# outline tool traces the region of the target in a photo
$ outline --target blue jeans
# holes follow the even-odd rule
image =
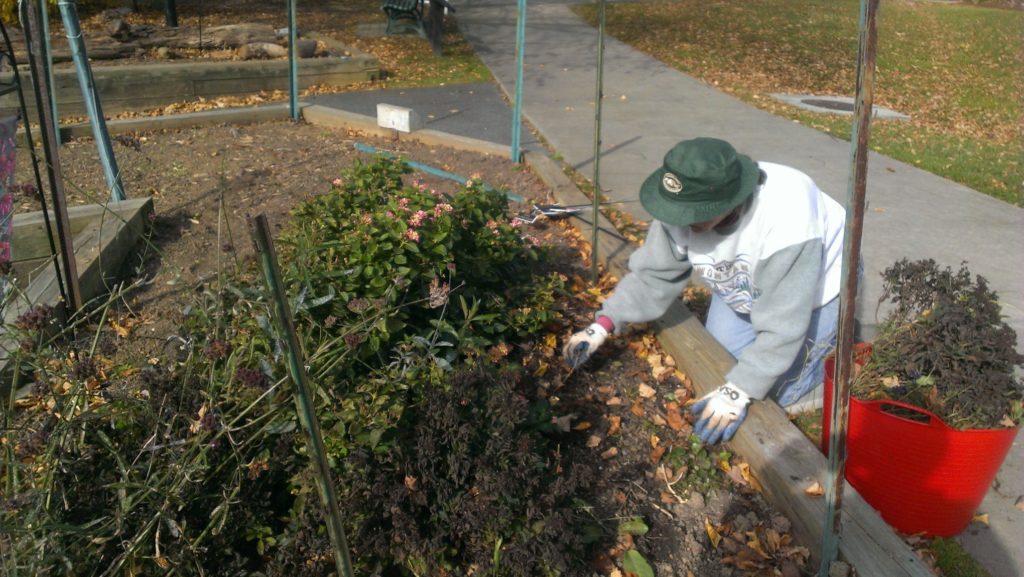
[[[781,406],[802,410],[809,410],[821,405],[821,389],[824,373],[824,360],[834,349],[837,336],[839,309],[838,297],[813,312],[805,339],[792,365],[778,379],[768,395]],[[754,341],[755,335],[749,315],[737,313],[713,293],[705,326],[711,335],[736,358]]]

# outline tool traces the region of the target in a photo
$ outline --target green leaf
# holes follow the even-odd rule
[[[632,573],[640,577],[654,577],[653,570],[644,557],[635,549],[631,549],[624,554],[623,563],[624,570],[628,573]]]
[[[641,517],[633,517],[620,523],[618,530],[620,534],[627,534],[637,536],[645,535],[650,530]]]

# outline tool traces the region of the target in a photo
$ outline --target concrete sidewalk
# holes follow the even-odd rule
[[[633,200],[643,179],[661,164],[664,153],[679,140],[701,135],[724,138],[755,159],[791,165],[809,174],[832,197],[846,204],[851,151],[850,143],[759,110],[675,70],[611,38],[605,39],[601,174],[602,187],[610,200]],[[1024,210],[874,152],[869,159],[868,190],[862,249],[866,267],[861,321],[869,327],[876,322],[874,307],[882,290],[878,272],[901,258],[934,258],[938,263],[955,267],[966,260],[972,272],[984,276],[999,293],[1009,322],[1024,342],[1024,278],[1019,263],[1024,262]],[[564,1],[532,1],[528,7],[522,107],[524,118],[568,164],[592,178],[597,31],[574,15]],[[505,144],[510,141],[511,113],[506,97],[514,94],[517,3],[513,0],[469,0],[459,5],[458,22],[463,33],[497,79],[505,98],[482,85],[316,97],[317,103],[374,116],[376,101],[417,108],[427,127]],[[1024,513],[1014,507],[1014,500],[1024,493],[1024,448],[1019,437],[980,510],[989,514],[990,527],[973,523],[958,539],[996,577],[1024,576]],[[622,205],[642,220],[649,219],[638,203]],[[523,146],[531,149],[540,145],[524,130]]]

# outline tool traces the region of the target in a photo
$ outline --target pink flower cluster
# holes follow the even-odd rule
[[[420,236],[418,232],[414,229],[410,228],[403,233],[403,237],[410,241],[418,243],[420,240]]]
[[[425,219],[429,218],[429,214],[422,210],[417,210],[410,218],[408,222],[409,226],[413,228],[417,228],[421,226]]]
[[[453,211],[453,207],[447,203],[441,203],[434,206],[434,217],[439,218],[443,214],[449,214]]]

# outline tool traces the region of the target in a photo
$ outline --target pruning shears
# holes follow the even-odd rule
[[[554,204],[534,204],[531,212],[524,215],[517,215],[514,219],[530,224],[535,223],[541,216],[553,219],[559,219],[578,214],[588,208],[594,206],[590,203],[584,204],[568,205]],[[611,201],[599,203],[601,205],[621,204],[637,201],[628,199],[627,201]]]

